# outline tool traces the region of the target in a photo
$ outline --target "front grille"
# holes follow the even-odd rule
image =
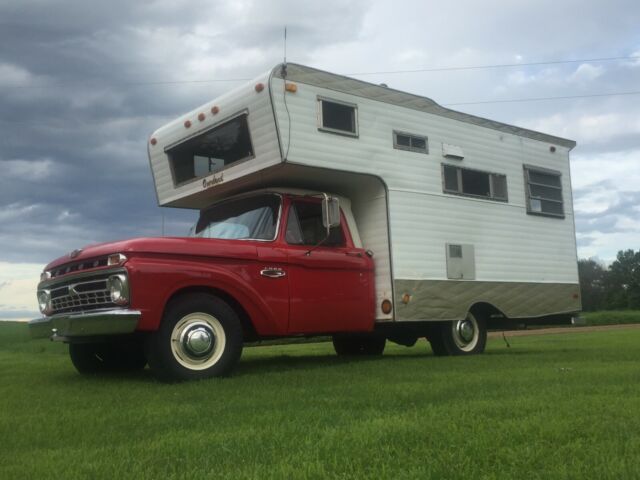
[[[85,311],[116,306],[111,300],[107,279],[113,272],[110,273],[77,279],[70,279],[62,284],[53,286],[50,290],[52,306],[54,314],[71,312]]]
[[[107,266],[108,262],[108,257],[104,256],[105,257],[96,258],[80,262],[68,264],[55,268],[50,271],[52,279],[70,273],[79,272],[85,270]]]

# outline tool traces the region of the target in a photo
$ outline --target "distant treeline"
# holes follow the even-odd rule
[[[619,251],[616,259],[608,268],[592,259],[582,259],[578,261],[578,266],[581,289],[583,311],[609,310],[640,309],[640,251],[629,250]]]

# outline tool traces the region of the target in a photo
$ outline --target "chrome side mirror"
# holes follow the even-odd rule
[[[339,202],[338,198],[334,197],[330,197],[325,194],[322,203],[322,212],[323,226],[328,230],[333,227],[340,226],[340,209]]]

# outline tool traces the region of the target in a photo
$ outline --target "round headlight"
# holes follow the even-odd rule
[[[109,289],[110,293],[111,301],[119,305],[125,305],[128,301],[128,288],[127,284],[126,279],[123,275],[114,275],[109,278]]]
[[[46,314],[50,313],[51,309],[51,296],[49,290],[40,290],[37,295],[39,307],[41,313]]]

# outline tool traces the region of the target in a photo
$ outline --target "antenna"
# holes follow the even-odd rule
[[[284,31],[284,62],[283,62],[286,66],[287,61],[286,60],[286,53],[287,53],[286,49],[287,45],[287,28],[285,24]]]
[[[283,159],[286,163],[288,156],[290,147],[291,139],[291,115],[287,103],[287,94],[286,89],[287,71],[286,54],[287,32],[287,28],[285,24],[284,31],[284,58],[283,63],[281,69],[281,73],[283,81],[283,99],[288,121],[288,134],[286,151],[284,153]]]

